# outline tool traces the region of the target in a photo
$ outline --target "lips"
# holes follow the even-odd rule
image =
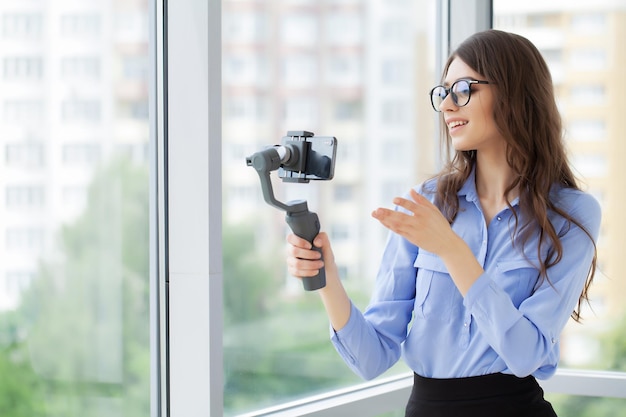
[[[465,120],[449,120],[451,121],[446,121],[446,123],[449,129],[452,129],[461,126],[465,125],[469,122]]]
[[[459,119],[448,119],[447,121],[446,119],[446,124],[448,127],[449,133],[451,134],[460,129],[469,123],[467,120]]]

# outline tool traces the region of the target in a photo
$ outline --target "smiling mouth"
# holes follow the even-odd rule
[[[466,121],[454,121],[449,123],[448,124],[448,128],[451,129],[468,124],[468,122]]]

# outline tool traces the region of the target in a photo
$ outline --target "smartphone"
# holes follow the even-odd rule
[[[334,174],[337,146],[337,138],[330,136],[314,136],[314,133],[303,131],[290,131],[281,139],[281,145],[289,147],[293,149],[297,149],[298,158],[289,164],[281,165],[278,171],[278,175],[284,182],[296,182],[305,183],[311,180],[331,180]]]

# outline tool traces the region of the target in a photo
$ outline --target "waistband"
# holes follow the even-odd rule
[[[519,378],[513,375],[498,373],[479,376],[446,379],[428,378],[414,374],[414,386],[411,395],[415,398],[422,400],[441,401],[453,401],[474,400],[483,398],[498,397],[507,397],[526,394],[539,391],[542,395],[543,393],[539,385],[533,376],[528,376],[524,378]]]

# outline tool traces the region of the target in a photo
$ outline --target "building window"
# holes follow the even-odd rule
[[[574,120],[568,123],[568,136],[575,141],[592,141],[590,142],[605,141],[607,138],[606,120],[582,120]]]
[[[96,99],[87,99],[72,98],[66,99],[61,103],[61,118],[64,122],[79,123],[88,123],[92,124],[101,121],[101,107],[100,102]]]
[[[399,125],[405,123],[407,120],[409,107],[405,100],[399,99],[393,99],[389,100],[384,100],[381,107],[381,118],[382,122],[391,125]]]
[[[44,165],[45,159],[45,150],[42,143],[32,142],[25,142],[21,143],[10,143],[5,146],[5,159],[7,167],[34,168],[40,168]]]
[[[318,24],[315,16],[306,14],[285,14],[281,23],[281,30],[280,34],[282,43],[295,46],[314,46],[318,41]]]
[[[606,33],[607,23],[607,15],[603,13],[584,12],[586,13],[580,13],[574,14],[571,18],[571,28],[574,33],[580,35],[599,35]]]
[[[267,22],[266,16],[259,12],[243,12],[237,13],[225,12],[223,15],[223,34],[225,42],[247,42],[254,43],[266,41],[268,33]]]
[[[318,80],[318,62],[314,56],[307,54],[295,54],[284,57],[282,62],[283,82],[287,85],[295,87],[308,87]]]
[[[20,185],[18,186],[7,186],[5,191],[6,205],[7,209],[13,210],[16,209],[37,209],[43,207],[45,203],[45,191],[43,186],[37,185]]]
[[[352,201],[355,193],[354,186],[346,184],[340,184],[334,186],[333,191],[334,189],[334,201],[339,202],[337,203],[344,202],[348,202]]]
[[[61,78],[72,81],[77,80],[96,80],[100,79],[101,73],[101,66],[100,57],[94,56],[69,56],[61,58]]]
[[[65,144],[62,148],[62,160],[64,165],[69,166],[89,166],[98,163],[101,158],[101,152],[99,144],[79,144]]]
[[[410,65],[405,59],[399,58],[395,58],[393,59],[388,59],[382,62],[381,67],[381,74],[382,82],[387,85],[406,86],[409,81],[410,83]]]
[[[298,125],[305,126],[314,124],[318,116],[318,103],[314,98],[307,96],[303,96],[299,97],[290,97],[285,100],[284,109],[284,119],[287,124],[296,126]]]
[[[353,100],[346,100],[336,101],[333,105],[333,116],[334,120],[339,121],[347,121],[354,120],[352,121],[360,120],[362,116],[362,108],[363,104],[360,99],[355,99]]]
[[[569,67],[577,71],[601,71],[606,70],[608,61],[607,60],[607,52],[603,49],[588,47],[582,47],[581,47],[572,51],[570,56],[569,63]]]
[[[363,77],[362,59],[359,55],[349,52],[331,52],[328,60],[326,66],[327,82],[331,85],[335,85],[343,87],[349,87],[358,86],[362,83]]]
[[[20,40],[37,40],[41,38],[43,31],[43,17],[41,13],[5,13],[2,18],[2,34],[5,39]]]
[[[3,77],[6,82],[25,81],[38,81],[42,79],[43,75],[43,60],[41,57],[33,56],[29,57],[25,56],[19,56],[15,57],[7,57],[3,58]]]
[[[42,101],[34,99],[11,99],[4,102],[3,119],[6,124],[15,125],[28,125],[29,127],[38,126],[43,122],[44,114],[44,106]]]
[[[82,14],[66,14],[61,16],[60,25],[61,33],[63,36],[77,38],[93,38],[99,36],[101,31],[101,15],[94,13],[86,13]]]
[[[326,23],[325,32],[329,40],[329,44],[346,46],[351,45],[359,45],[363,37],[361,23],[361,17],[359,14],[351,13],[338,13],[327,16],[325,23]]]
[[[44,232],[42,229],[32,228],[7,228],[5,234],[5,243],[8,251],[17,251],[40,252],[43,250],[44,244]]]
[[[581,154],[573,156],[572,160],[574,166],[584,178],[606,178],[609,171],[609,166],[606,155],[592,154]]]
[[[570,94],[569,101],[573,104],[584,106],[594,106],[606,104],[607,97],[604,85],[574,85],[570,87]]]

